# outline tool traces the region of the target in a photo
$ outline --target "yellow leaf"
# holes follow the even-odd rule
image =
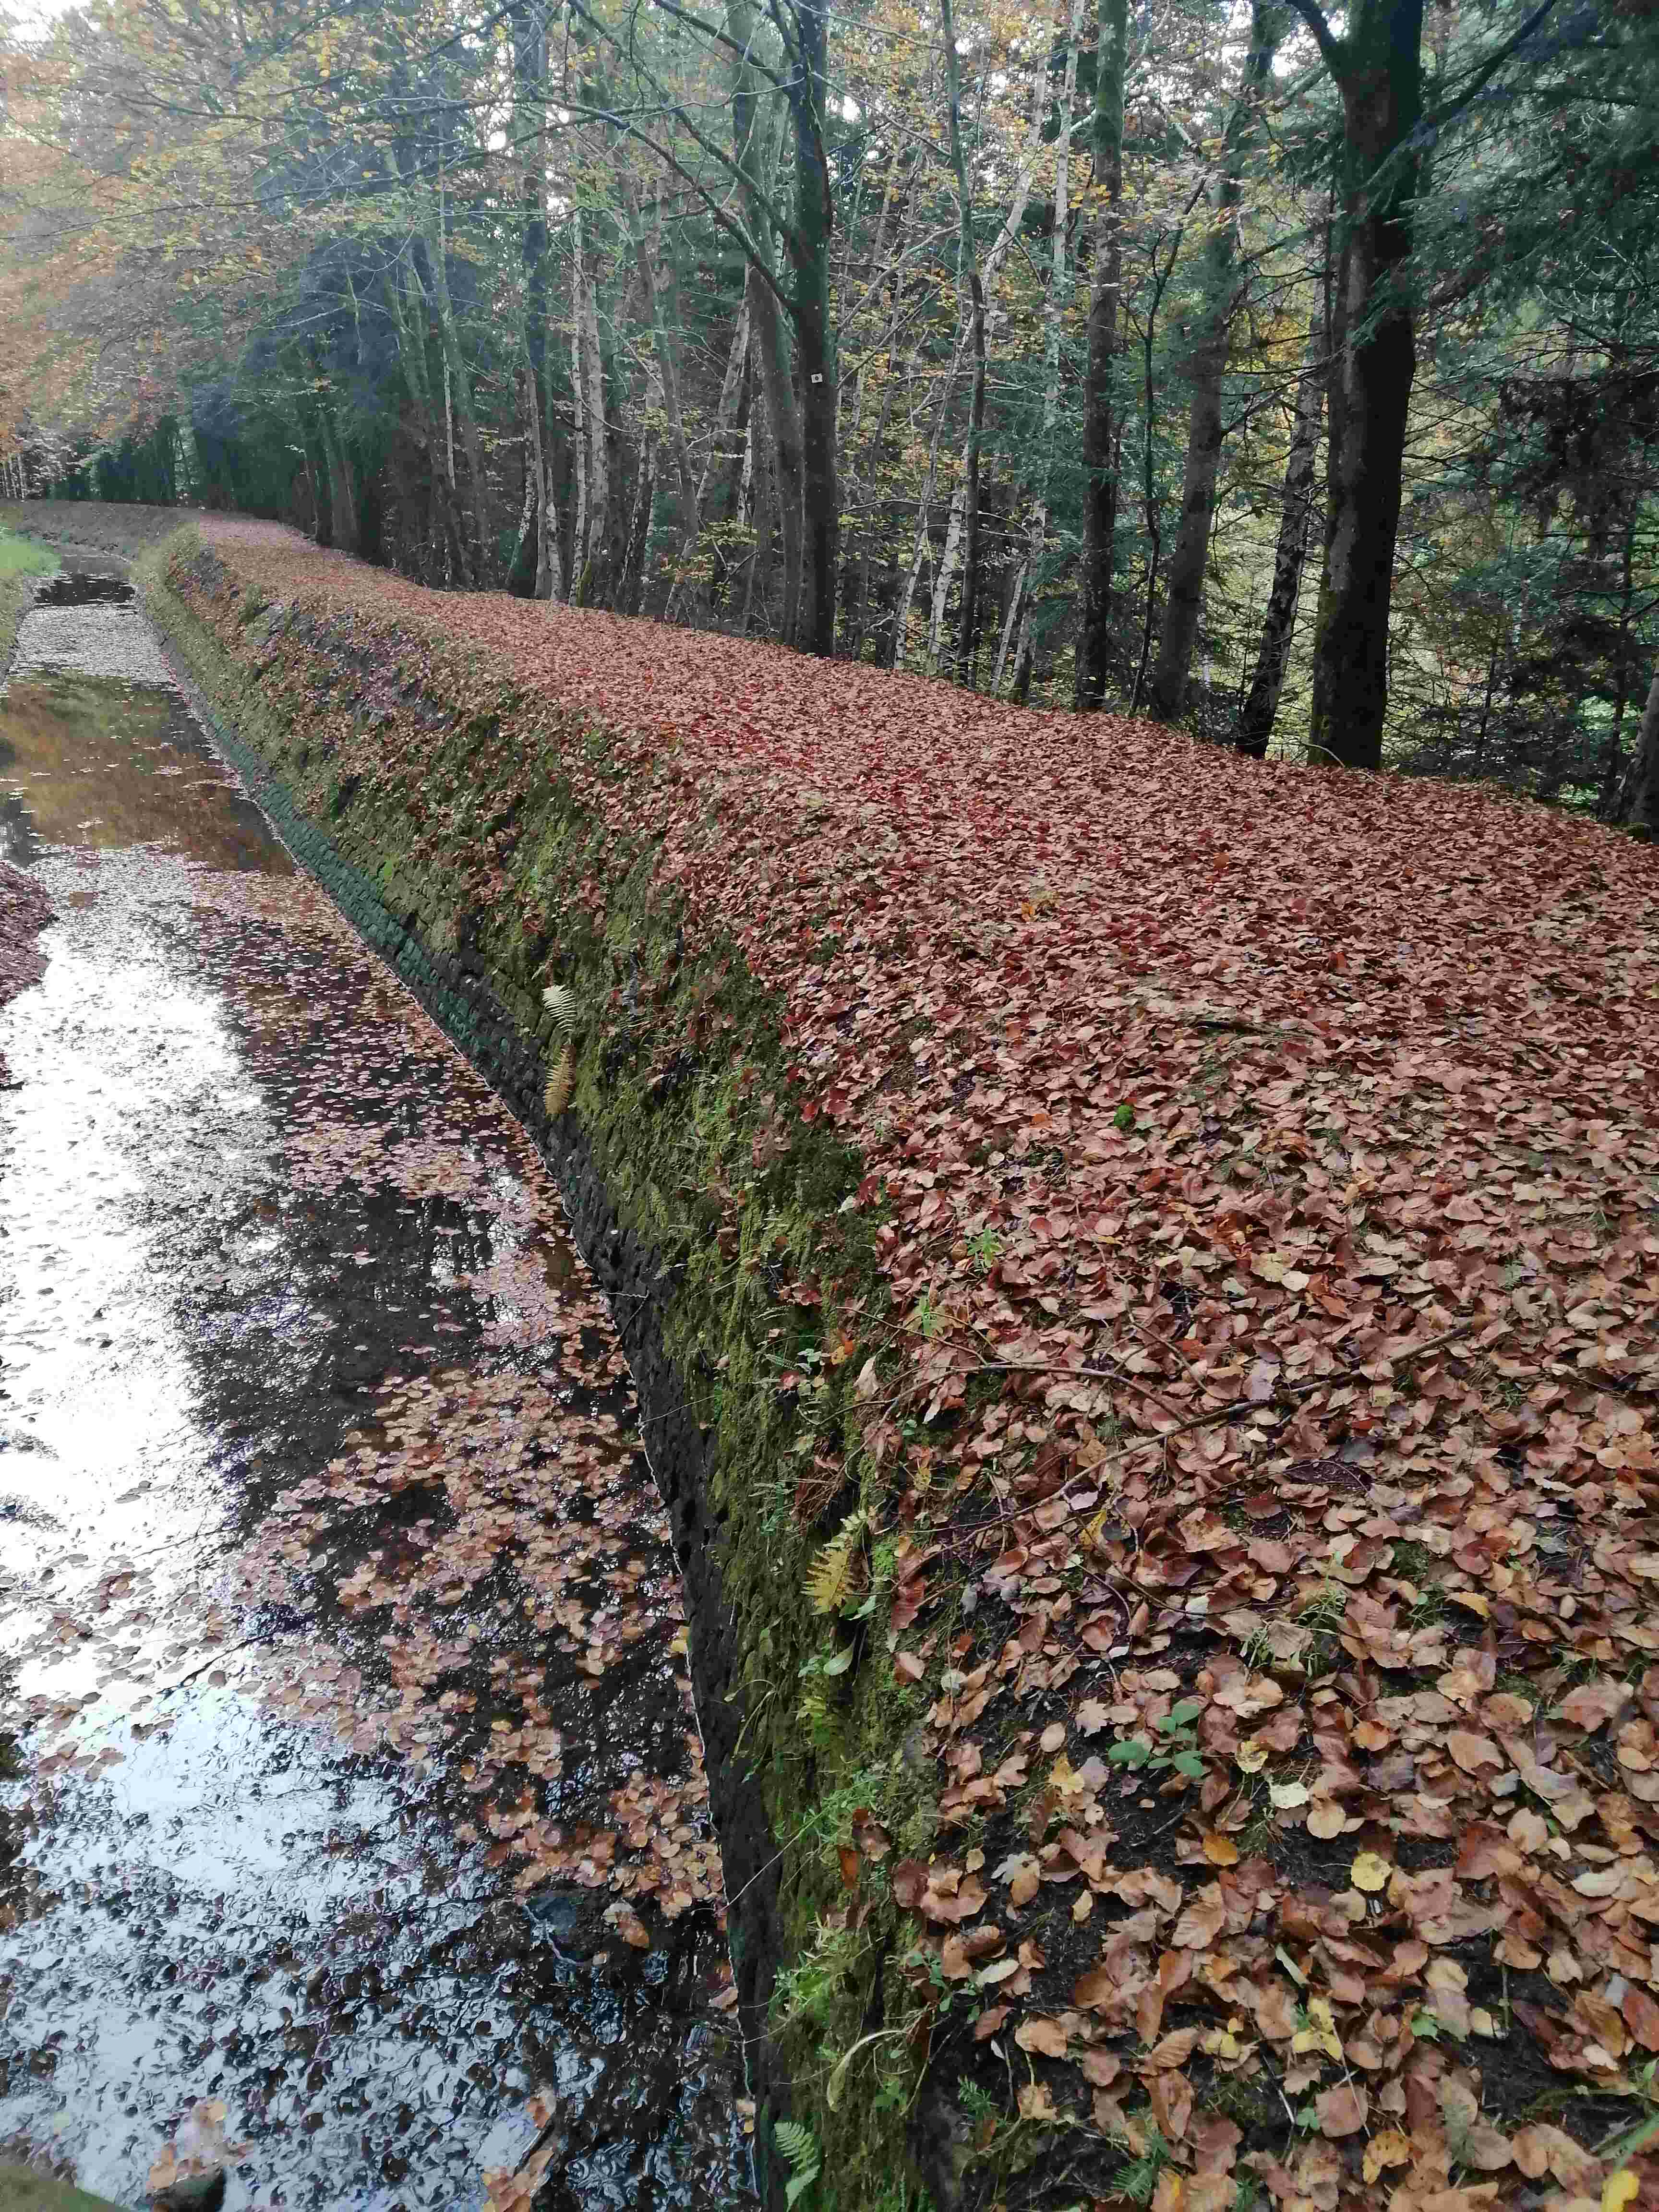
[[[1375,1851],[1363,1850],[1356,1856],[1351,1869],[1351,1881],[1355,1888],[1369,1893],[1377,1893],[1386,1887],[1392,1872],[1391,1864]]]
[[[1256,1737],[1252,1736],[1241,1741],[1235,1754],[1235,1762],[1241,1771],[1249,1774],[1261,1771],[1266,1765],[1268,1755],[1267,1750]]]
[[[1412,2155],[1411,2142],[1399,2130],[1387,2130],[1376,2134],[1367,2144],[1363,2160],[1363,2175],[1367,2185],[1374,2184],[1382,2172],[1389,2167],[1409,2164]]]
[[[1623,2212],[1638,2200],[1640,2186],[1638,2177],[1632,2168],[1620,2167],[1607,2176],[1603,2185],[1601,2202],[1601,2212]]]
[[[1237,1863],[1239,1856],[1238,1847],[1231,1838],[1212,1831],[1204,1833],[1202,1847],[1205,1857],[1210,1863],[1219,1866],[1230,1866]]]
[[[1295,2055],[1304,2055],[1317,2051],[1340,2061],[1344,2054],[1335,2028],[1332,2007],[1328,1999],[1315,1996],[1308,2004],[1308,2027],[1296,2033],[1292,2039],[1292,2051]]]

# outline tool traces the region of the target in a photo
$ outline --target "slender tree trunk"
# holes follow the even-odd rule
[[[1256,759],[1264,758],[1271,738],[1289,659],[1315,498],[1316,461],[1323,411],[1323,387],[1327,373],[1325,320],[1322,307],[1313,316],[1303,361],[1285,471],[1273,576],[1262,624],[1255,672],[1238,718],[1235,740],[1238,750]]]
[[[477,575],[483,576],[488,519],[487,486],[471,374],[460,345],[448,283],[444,191],[441,176],[434,207],[435,235],[428,241],[431,280],[431,294],[446,379],[446,416],[449,410],[451,392],[460,424],[462,448],[466,461],[470,507],[468,541],[470,559]],[[452,453],[449,473],[453,483],[454,474]]]
[[[1083,409],[1082,455],[1084,521],[1074,700],[1078,711],[1098,710],[1104,698],[1109,655],[1114,550],[1118,494],[1114,411],[1115,358],[1117,351],[1121,274],[1121,215],[1127,0],[1098,0],[1093,149],[1095,190],[1099,196],[1088,328],[1088,354]]]
[[[325,407],[319,410],[319,427],[328,480],[330,510],[330,543],[337,549],[355,556],[360,552],[359,523],[350,458],[338,435],[330,410]]]
[[[925,480],[921,491],[911,563],[897,613],[894,642],[894,663],[903,658],[915,591],[931,549],[931,504],[937,482],[939,451],[959,372],[970,350],[974,334],[970,318],[964,319],[950,366],[940,381]],[[1042,150],[1041,75],[1034,79],[1032,112],[1012,201],[981,270],[981,294],[988,308],[994,296],[1001,267],[1020,229]],[[943,612],[942,589],[948,591],[960,546],[968,459],[964,453],[963,478],[954,492],[944,556],[935,582],[929,630],[928,664],[931,669],[936,663]]]
[[[1012,687],[1012,695],[1021,704],[1028,700],[1035,657],[1036,628],[1031,605],[1042,581],[1042,561],[1047,540],[1049,492],[1054,461],[1054,441],[1058,416],[1061,330],[1071,288],[1067,254],[1069,155],[1079,58],[1087,0],[1073,0],[1055,161],[1055,196],[1050,270],[1044,305],[1044,389],[1042,445],[1038,465],[1038,494],[1031,518],[1029,547],[1017,596],[1020,609]]]
[[[1636,750],[1627,782],[1623,821],[1644,842],[1659,842],[1659,672],[1656,672],[1651,683],[1638,734]]]
[[[1639,495],[1627,502],[1620,561],[1620,586],[1617,684],[1613,714],[1604,750],[1597,814],[1603,821],[1612,818],[1623,777],[1623,732],[1631,701],[1632,669],[1632,630],[1635,596],[1634,553],[1644,504]],[[1649,441],[1643,441],[1640,466],[1632,472],[1638,483],[1645,482]]]
[[[694,554],[698,528],[697,488],[682,413],[678,368],[678,337],[672,308],[672,264],[665,249],[659,218],[654,242],[647,233],[635,179],[624,160],[617,161],[618,179],[651,340],[645,409],[648,423],[659,416],[665,426],[677,537],[674,558],[676,576]],[[629,574],[641,587],[651,562],[649,506],[646,511],[646,534],[636,568],[630,552]],[[641,445],[641,475],[654,483],[655,457],[655,434],[648,428]]]
[[[794,0],[795,68],[787,92],[795,138],[795,213],[791,252],[794,266],[793,301],[802,400],[802,493],[805,511],[807,600],[803,642],[816,654],[833,658],[839,508],[836,462],[836,385],[834,334],[830,319],[830,249],[835,209],[824,135],[829,0]]]
[[[960,76],[952,0],[939,0],[951,158],[957,182],[959,220],[958,281],[965,297],[966,318],[970,334],[973,367],[969,419],[965,447],[962,501],[963,582],[957,645],[958,680],[969,682],[977,621],[980,554],[979,483],[986,390],[986,306],[975,236],[973,194],[962,128]],[[939,609],[936,609],[934,629],[937,635]]]
[[[889,161],[869,277],[860,306],[886,288],[885,328],[880,345],[864,348],[852,380],[851,420],[843,432],[842,447],[849,457],[850,489],[843,483],[842,500],[857,520],[854,529],[842,535],[842,580],[838,591],[841,645],[849,659],[861,659],[867,627],[872,555],[867,496],[890,421],[898,363],[902,257],[901,248],[921,161],[911,154],[895,150]],[[870,365],[885,356],[877,423],[866,436],[865,421]],[[842,297],[845,304],[852,290],[853,226],[846,226]],[[857,313],[842,304],[842,330],[849,329]]]
[[[1356,0],[1346,35],[1337,40],[1326,27],[1321,43],[1340,94],[1344,115],[1337,281],[1334,289],[1329,392],[1329,505],[1315,647],[1310,749],[1314,757],[1354,768],[1379,769],[1388,697],[1389,625],[1409,401],[1416,367],[1415,325],[1405,282],[1419,159],[1413,140],[1422,113],[1421,48],[1425,0]]]
[[[790,366],[788,338],[777,293],[767,278],[775,274],[774,230],[763,185],[766,160],[763,78],[750,58],[756,34],[754,0],[726,0],[726,20],[728,36],[739,52],[732,76],[733,162],[742,180],[742,209],[751,244],[763,267],[750,259],[745,272],[745,301],[753,343],[754,368],[766,416],[766,441],[775,475],[776,515],[782,548],[782,605],[780,634],[785,643],[794,644],[799,626],[804,554],[803,529],[804,431]],[[827,230],[823,244],[827,270]]]
[[[1254,0],[1243,82],[1225,128],[1213,219],[1204,246],[1200,301],[1186,368],[1191,386],[1188,433],[1181,514],[1169,556],[1165,609],[1159,649],[1146,703],[1154,720],[1174,721],[1182,712],[1200,615],[1223,441],[1223,390],[1237,296],[1235,273],[1238,221],[1246,161],[1257,137],[1263,94],[1285,22],[1277,0]]]
[[[927,659],[928,672],[936,672],[941,648],[946,602],[962,555],[966,505],[966,483],[957,484],[950,509],[944,546],[933,587]]]
[[[520,185],[521,212],[520,252],[523,310],[524,410],[530,527],[522,527],[507,580],[508,589],[522,596],[552,597],[556,555],[549,559],[552,539],[549,478],[544,459],[543,428],[547,412],[548,232],[546,195],[547,150],[546,112],[548,53],[546,0],[512,0],[508,9],[513,46],[515,134],[523,153]]]
[[[573,385],[576,392],[581,498],[572,598],[584,606],[608,605],[611,586],[611,478],[610,447],[606,434],[605,377],[598,315],[599,252],[591,235],[592,226],[579,211],[573,218]]]
[[[712,512],[715,523],[727,520],[734,510],[746,453],[745,394],[748,389],[750,344],[746,288],[739,307],[703,465],[694,491],[692,510],[699,529]],[[684,567],[676,575],[664,613],[665,621],[675,620],[683,596],[697,597],[688,571]],[[708,588],[701,593],[705,605],[713,606],[714,594],[713,576]],[[724,556],[717,549],[713,556],[716,578]]]

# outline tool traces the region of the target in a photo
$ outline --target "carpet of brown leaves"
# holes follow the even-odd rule
[[[1654,1522],[1659,1288],[1659,871],[1653,855],[1595,827],[1465,788],[1247,763],[1144,725],[1023,714],[935,684],[597,614],[428,593],[263,526],[210,521],[204,532],[238,580],[397,629],[407,666],[437,637],[474,647],[609,732],[629,779],[583,789],[621,830],[653,833],[696,930],[728,929],[786,1008],[801,1114],[831,1117],[861,1149],[904,1339],[897,1389],[870,1358],[868,1449],[890,1475],[890,1523],[911,1530],[890,1620],[891,1664],[934,1692],[921,1749],[946,1770],[936,1855],[882,1869],[985,2045],[1009,2057],[1026,2120],[1089,2124],[1152,2157],[1158,2207],[1228,2212],[1248,2169],[1277,2204],[1417,2212],[1659,2203],[1659,2160],[1631,2144],[1659,2054],[1659,1530]],[[884,1838],[850,1838],[866,1869],[884,1861]]]

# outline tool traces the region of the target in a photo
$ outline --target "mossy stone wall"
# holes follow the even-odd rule
[[[802,2210],[921,2205],[908,2180],[903,2097],[902,1983],[893,1965],[895,1916],[878,1887],[848,1942],[836,1844],[856,1803],[893,1825],[927,1826],[926,1797],[899,1749],[927,1698],[893,1683],[878,1638],[817,1616],[801,1591],[814,1553],[859,1500],[858,1362],[820,1369],[809,1405],[778,1382],[805,1350],[853,1334],[868,1346],[886,1315],[870,1212],[848,1206],[863,1164],[829,1127],[791,1113],[779,1014],[729,943],[684,959],[684,916],[653,882],[652,848],[627,846],[577,795],[560,759],[602,760],[605,744],[458,653],[454,660],[321,610],[262,605],[188,534],[145,556],[138,571],[149,609],[191,682],[204,719],[287,843],[523,1121],[557,1176],[578,1242],[613,1305],[688,1589],[692,1667],[729,1899],[731,1942],[751,2075],[764,2195],[781,2205],[789,2171],[772,2130],[787,2115],[811,2129],[824,2163]],[[539,990],[554,973],[580,1006],[570,1104],[553,1121],[543,1101],[556,1040]],[[775,2002],[780,1969],[821,1959],[805,2008]],[[833,2106],[826,2092],[837,2058],[879,2032],[873,2063],[842,2069]],[[420,776],[397,771],[400,731],[419,735]]]

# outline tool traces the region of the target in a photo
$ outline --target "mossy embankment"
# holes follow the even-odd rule
[[[859,1510],[860,1372],[884,1329],[885,1297],[873,1250],[878,1215],[851,1206],[863,1164],[828,1121],[804,1121],[788,1110],[790,1054],[777,1006],[720,934],[688,954],[684,902],[656,884],[651,842],[619,840],[595,802],[604,784],[634,772],[609,737],[465,652],[314,605],[264,605],[188,533],[144,560],[145,599],[287,839],[525,1119],[560,1170],[577,1227],[618,1312],[692,1595],[693,1656],[729,1889],[734,1958],[767,2142],[770,2120],[793,2112],[836,2174],[817,2201],[845,2207],[907,2203],[902,2098],[872,2115],[861,2093],[833,2115],[821,2096],[824,2038],[836,2057],[885,2022],[890,1938],[872,1923],[854,1962],[798,2021],[778,2002],[776,1974],[815,1946],[822,1923],[846,1909],[837,1845],[855,1804],[921,1823],[908,1842],[925,1844],[927,1796],[903,1764],[902,1741],[927,1700],[859,1661],[869,1632],[816,1613],[802,1587],[821,1540]],[[544,1091],[562,1048],[540,994],[555,981],[575,999],[568,1104],[550,1118]],[[773,2155],[769,2186],[780,2192],[792,2168]]]
[[[1030,715],[945,686],[588,611],[424,591],[259,525],[219,518],[147,561],[152,599],[286,833],[544,1140],[624,1336],[683,1558],[756,2081],[810,2212],[964,2203],[1054,2211],[1092,2197],[1231,2212],[1255,2201],[1448,2203],[1467,2170],[1504,2177],[1490,2203],[1532,2204],[1540,2173],[1581,2197],[1643,2163],[1659,1987],[1642,1927],[1659,1884],[1659,1373],[1651,1319],[1659,1304],[1659,884],[1650,854],[1592,826],[1447,787],[1254,763],[1115,718]],[[575,1006],[570,1066],[539,999],[556,981]]]
[[[0,520],[0,675],[9,667],[15,651],[19,625],[33,599],[36,579],[54,570],[58,563],[54,552],[17,534]]]

